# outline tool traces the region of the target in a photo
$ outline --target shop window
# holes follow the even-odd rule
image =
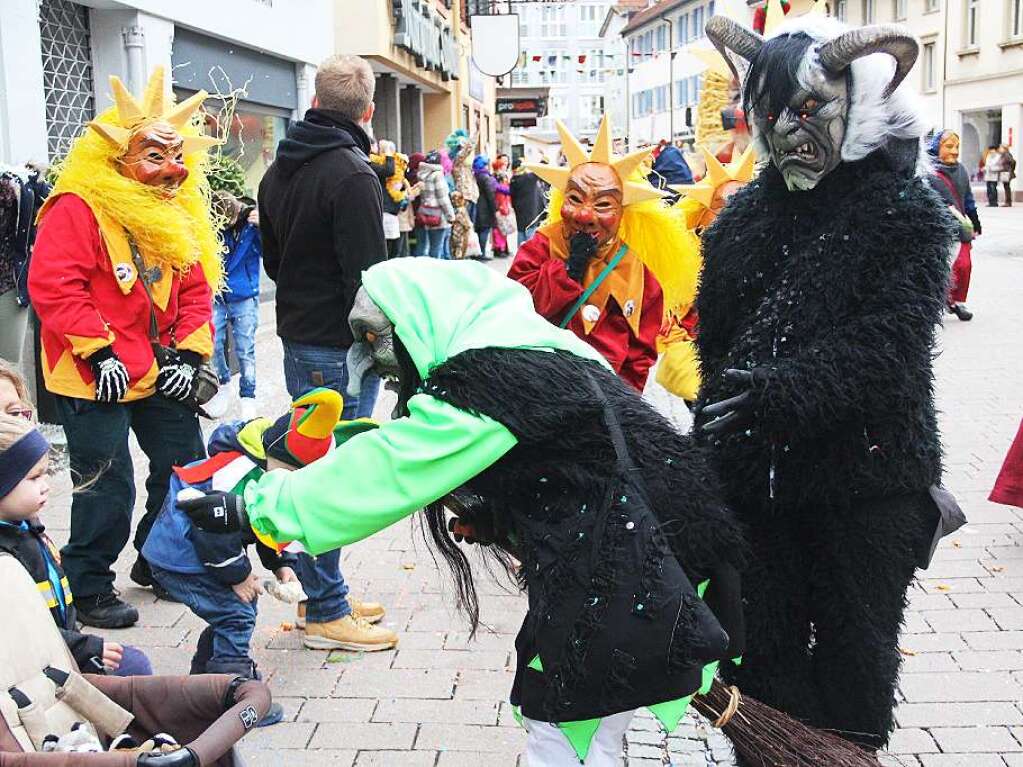
[[[237,161],[244,171],[246,192],[254,196],[260,181],[275,157],[278,143],[285,137],[288,120],[282,113],[272,113],[273,108],[260,106],[241,101],[236,106],[222,151],[224,155]],[[179,100],[192,94],[175,90]],[[212,128],[207,131],[212,134],[217,128]]]
[[[908,0],[894,0],[894,18],[898,21],[903,21],[907,18],[908,8],[907,10]]]

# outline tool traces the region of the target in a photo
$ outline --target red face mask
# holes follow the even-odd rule
[[[586,163],[576,167],[571,174],[565,189],[561,213],[565,238],[569,241],[576,233],[586,233],[596,238],[598,247],[603,247],[615,239],[622,219],[623,211],[623,189],[621,180],[610,166],[600,163]]]
[[[165,123],[153,123],[134,132],[129,140],[127,149],[119,160],[119,172],[124,176],[145,185],[159,188],[168,196],[173,196],[186,179],[189,172],[183,163],[182,138],[178,132]]]

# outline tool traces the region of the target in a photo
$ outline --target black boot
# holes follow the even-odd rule
[[[153,584],[153,578],[151,568],[147,560],[144,559],[140,553],[137,558],[131,569],[129,576],[133,582],[142,587],[151,587]]]
[[[973,317],[973,313],[968,310],[965,305],[957,303],[950,307],[952,313],[956,315],[960,321],[970,321]]]
[[[101,628],[126,628],[134,625],[140,619],[137,609],[119,598],[119,592],[113,589],[110,593],[80,598],[76,598],[75,603],[78,619],[85,625]]]
[[[254,662],[250,659],[234,661],[207,661],[205,673],[229,674],[250,679],[262,679]],[[278,703],[272,702],[267,712],[260,721],[256,723],[256,727],[267,727],[281,722],[284,717],[283,707]]]

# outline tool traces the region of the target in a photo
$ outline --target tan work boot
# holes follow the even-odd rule
[[[366,602],[355,599],[349,595],[346,598],[353,614],[364,619],[371,624],[379,623],[385,615],[385,610],[382,604],[374,602]],[[296,628],[304,630],[306,627],[306,602],[299,602],[297,609]]]
[[[306,648],[322,650],[339,649],[370,652],[391,649],[398,645],[398,636],[390,630],[377,626],[373,626],[364,619],[353,614],[325,623],[307,621],[303,643]]]
[[[385,610],[382,604],[375,602],[362,601],[354,598],[349,594],[346,598],[353,614],[365,620],[371,624],[375,624],[381,621],[385,615]]]

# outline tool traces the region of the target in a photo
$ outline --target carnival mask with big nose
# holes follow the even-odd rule
[[[943,134],[939,143],[939,149],[938,153],[940,162],[947,165],[954,165],[958,163],[960,151],[960,140],[957,134],[950,132]]]
[[[389,319],[372,299],[364,287],[360,287],[356,294],[349,316],[349,323],[353,336],[353,342],[347,353],[346,361],[349,378],[347,394],[356,398],[361,392],[362,380],[368,372],[373,371],[385,378],[398,378],[401,369],[394,347],[394,327]]]
[[[125,151],[117,161],[119,172],[124,176],[147,186],[156,187],[168,196],[173,196],[188,177],[189,172],[184,164],[183,155],[183,137],[168,123],[157,122],[140,127],[132,133]]]
[[[566,240],[570,241],[576,234],[586,234],[595,239],[599,250],[615,239],[623,216],[623,188],[621,180],[613,168],[606,164],[593,162],[580,165],[572,171],[565,188],[561,212],[563,230]]]

